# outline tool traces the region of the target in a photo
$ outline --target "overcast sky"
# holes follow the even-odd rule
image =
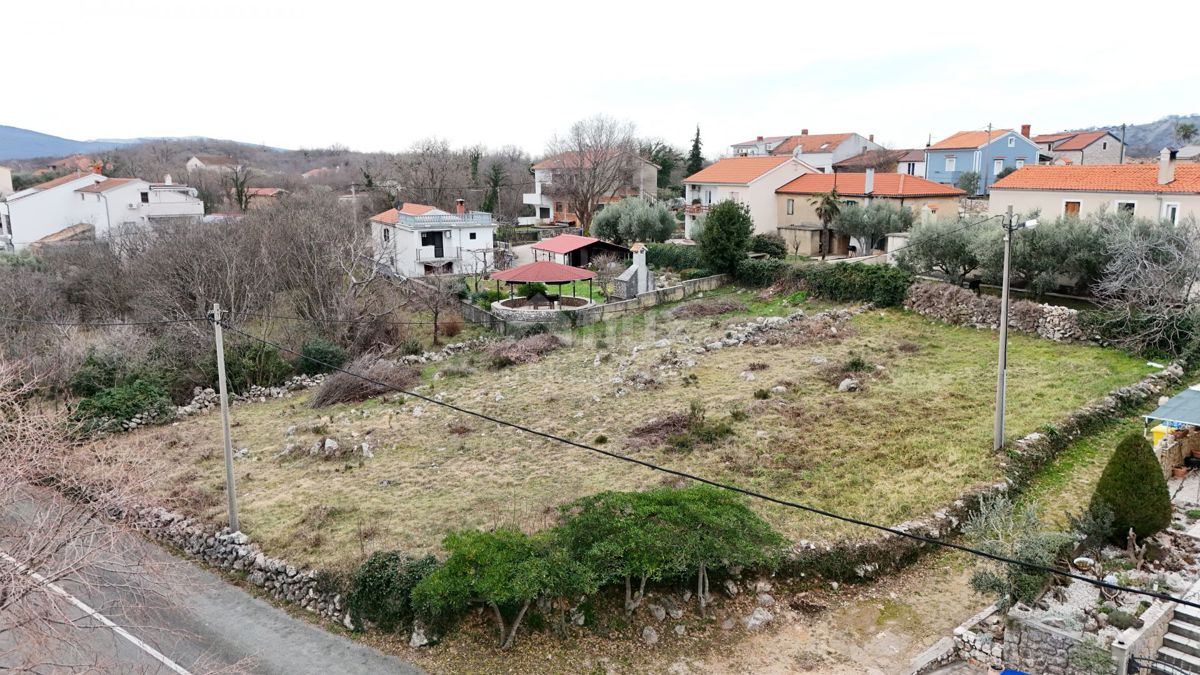
[[[291,148],[344,144],[354,149],[397,151],[426,136],[446,137],[452,144],[519,145],[537,156],[552,135],[598,112],[633,121],[640,132],[685,147],[699,123],[708,157],[725,152],[729,144],[763,134],[859,132],[895,148],[918,146],[961,129],[1032,124],[1035,133],[1100,124],[1142,122],[1200,111],[1194,50],[1185,28],[1200,18],[1194,2],[1117,5],[1067,2],[941,3],[848,1],[840,2],[604,2],[470,3],[447,0],[409,2],[205,0],[198,2],[91,0],[87,2],[26,2],[0,5],[7,68],[0,91],[0,122],[75,139],[200,135]]]

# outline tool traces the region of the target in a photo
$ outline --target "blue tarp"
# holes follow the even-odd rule
[[[1147,421],[1154,420],[1182,425],[1189,425],[1200,426],[1200,385],[1196,385],[1178,394],[1170,399],[1151,413],[1144,416]]]

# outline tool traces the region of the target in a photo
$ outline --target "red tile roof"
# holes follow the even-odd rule
[[[1043,134],[1035,136],[1031,139],[1036,143],[1052,143],[1073,136],[1074,134],[1070,132],[1059,132],[1061,133]]]
[[[1095,131],[1093,132],[1085,132],[1074,134],[1072,138],[1063,142],[1059,145],[1052,147],[1052,150],[1061,150],[1065,151],[1078,150],[1082,150],[1104,137],[1110,134],[1106,131]]]
[[[585,247],[600,240],[595,238],[570,234],[562,234],[533,244],[531,248],[554,253],[563,254]]]
[[[892,165],[894,166],[907,151],[903,150],[895,150],[883,149],[881,150],[870,150],[837,162],[833,163],[834,170],[855,171]]]
[[[424,215],[437,210],[434,206],[411,203],[405,203],[399,211],[395,207],[371,217],[370,220],[387,224],[397,224],[399,215],[414,216]]]
[[[838,133],[836,134],[804,134],[791,136],[770,151],[774,155],[791,154],[799,147],[801,153],[816,153],[831,152],[843,142],[851,137],[852,133]]]
[[[925,162],[925,149],[911,149],[909,150],[903,150],[904,154],[900,157],[898,161],[905,162]]]
[[[198,154],[193,156],[206,166],[234,166],[238,163],[231,157],[219,155],[203,154]]]
[[[978,148],[988,143],[989,133],[986,129],[977,131],[961,131],[930,146],[930,149],[973,149]],[[993,129],[990,133],[990,138],[994,140],[1011,131],[1010,129]]]
[[[737,157],[722,159],[694,174],[684,179],[684,182],[699,183],[747,184],[774,169],[791,160],[791,156],[753,156],[751,157]]]
[[[562,283],[595,278],[597,273],[587,270],[549,261],[539,261],[506,270],[491,273],[490,278],[494,280],[522,283]]]
[[[1183,193],[1200,194],[1200,164],[1176,164],[1174,181],[1164,185],[1158,183],[1158,163],[1143,164],[1058,166],[1027,165],[993,184],[990,189],[1111,192],[1166,193]]]
[[[282,188],[270,187],[251,187],[247,189],[248,194],[253,197],[272,197],[289,192]]]
[[[966,195],[964,191],[954,186],[941,184],[918,177],[904,174],[888,173],[876,173],[874,177],[874,186],[871,195],[879,197],[914,198],[919,197],[949,197]],[[828,192],[835,187],[839,193],[849,196],[865,196],[865,173],[838,173],[830,174],[813,173],[800,176],[775,191],[781,194],[814,194]]]
[[[597,151],[598,155],[588,152],[571,151],[545,158],[533,165],[532,169],[587,168],[597,157],[608,158],[622,151],[616,150],[606,150],[604,151]],[[648,164],[652,163],[638,156],[637,159]]]
[[[74,191],[84,193],[102,193],[120,187],[129,183],[137,181],[139,179],[127,178],[110,178],[100,182],[91,184],[81,188],[78,188]]]
[[[45,190],[60,186],[86,176],[91,175],[87,172],[80,171],[76,171],[52,180],[35,185],[33,188],[39,190]],[[103,176],[96,174],[97,182],[105,180]]]

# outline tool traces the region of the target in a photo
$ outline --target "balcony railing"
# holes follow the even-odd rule
[[[687,204],[684,208],[685,213],[691,215],[700,215],[708,212],[712,208],[712,204]]]
[[[485,212],[471,211],[461,215],[452,214],[440,215],[420,215],[416,216],[400,215],[399,221],[416,228],[432,229],[433,228],[469,224],[489,224],[495,221],[492,214]]]
[[[440,247],[430,246],[424,246],[416,248],[416,259],[419,261],[444,261],[461,259],[461,247],[451,246],[444,246]]]

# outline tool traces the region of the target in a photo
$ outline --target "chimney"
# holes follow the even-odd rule
[[[808,129],[802,129],[801,134],[802,135],[808,135],[809,131]]]
[[[874,141],[874,134],[869,134],[868,139],[868,141],[873,143]]]
[[[170,174],[169,173],[164,175],[164,177],[163,181],[165,185],[172,185],[172,178]]]
[[[456,211],[457,215],[461,216],[465,216],[465,200],[460,198],[461,199],[456,199]]]
[[[865,172],[864,181],[864,194],[869,196],[873,193],[875,170],[872,168],[867,168]]]
[[[1021,127],[1021,135],[1027,138],[1031,138],[1031,124],[1023,124]]]
[[[1175,166],[1177,154],[1176,150],[1165,147],[1160,151],[1158,178],[1158,185],[1167,185],[1174,181],[1175,177]]]
[[[760,142],[764,140],[764,138],[762,135],[758,135],[760,136],[757,136],[757,141],[761,141]]]

